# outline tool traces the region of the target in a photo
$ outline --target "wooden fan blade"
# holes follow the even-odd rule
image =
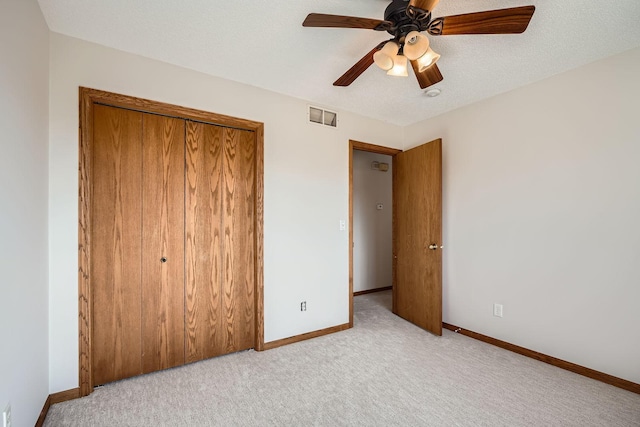
[[[535,9],[535,5],[481,12],[449,16],[435,19],[429,24],[428,32],[433,35],[488,34],[515,34],[524,32],[528,26]]]
[[[409,5],[424,10],[431,12],[439,2],[439,0],[410,0],[410,1]]]
[[[375,19],[325,14],[312,13],[307,16],[302,25],[305,27],[322,27],[345,28],[357,28],[364,29],[385,30],[387,26],[393,24],[389,22]]]
[[[443,77],[439,69],[436,64],[434,64],[421,73],[418,71],[419,67],[416,60],[412,60],[411,64],[417,79],[421,88],[424,89],[439,82],[443,80]]]
[[[332,84],[335,86],[340,86],[345,87],[350,85],[356,79],[374,63],[373,54],[382,48],[386,42],[386,41],[378,45],[368,53],[359,61],[343,75],[337,80]]]

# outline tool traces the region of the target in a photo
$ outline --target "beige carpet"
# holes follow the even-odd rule
[[[355,327],[350,330],[264,352],[247,351],[106,385],[85,398],[53,405],[44,426],[365,426],[640,426],[640,396],[515,354],[448,331],[436,338],[390,313],[390,292],[355,297]]]

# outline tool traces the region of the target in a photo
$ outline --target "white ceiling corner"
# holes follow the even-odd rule
[[[380,41],[388,39],[388,33],[356,29],[303,28],[301,24],[308,13],[313,12],[383,19],[383,13],[390,0],[261,1],[169,0],[38,0],[45,18],[52,31],[299,98],[337,110],[346,110],[399,125],[408,125],[620,52],[640,46],[640,0],[622,0],[606,3],[587,0],[440,0],[433,17],[534,4],[536,11],[526,32],[520,35],[446,36],[430,38],[433,48],[442,55],[438,65],[445,79],[436,85],[443,93],[437,98],[426,97],[411,73],[407,79],[390,77],[373,65],[350,86],[342,89],[331,84]]]

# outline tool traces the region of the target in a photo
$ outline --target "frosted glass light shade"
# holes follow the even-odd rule
[[[397,54],[399,50],[399,45],[392,41],[386,43],[382,49],[374,53],[373,57],[375,62],[378,67],[386,71],[391,70],[394,65],[394,59]]]
[[[418,72],[422,72],[437,62],[440,57],[440,55],[435,52],[430,48],[429,48],[424,55],[417,59],[418,68]]]
[[[424,55],[428,51],[430,43],[428,38],[417,31],[411,31],[405,38],[403,50],[403,54],[410,60],[416,60]]]
[[[408,76],[407,65],[407,58],[402,55],[395,55],[393,62],[393,66],[387,73],[388,75],[393,76]]]

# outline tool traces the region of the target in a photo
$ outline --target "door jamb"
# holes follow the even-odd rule
[[[92,171],[93,105],[99,104],[214,124],[222,126],[252,131],[255,133],[256,149],[255,163],[256,171],[255,192],[255,261],[254,318],[254,346],[256,351],[262,351],[264,347],[264,250],[263,235],[264,201],[264,123],[257,122],[129,96],[81,87],[79,91],[80,114],[79,127],[79,174],[78,265],[79,359],[79,381],[80,397],[88,395],[93,391],[93,381],[91,364],[91,328],[92,300],[90,282],[90,260]]]
[[[354,313],[353,306],[353,222],[353,156],[354,150],[362,151],[380,154],[390,155],[395,161],[395,155],[403,151],[402,150],[351,140],[349,142],[349,327],[353,327],[353,317]],[[395,234],[391,237],[395,242]],[[393,281],[395,285],[395,276],[393,276]]]

